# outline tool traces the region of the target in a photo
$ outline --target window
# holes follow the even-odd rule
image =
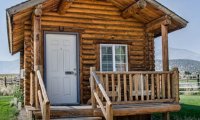
[[[111,44],[101,44],[100,49],[101,49],[100,52],[101,56],[100,54],[101,59],[100,61],[101,63],[100,62],[101,71],[128,71],[128,61],[127,56],[128,58],[127,53],[127,45]]]

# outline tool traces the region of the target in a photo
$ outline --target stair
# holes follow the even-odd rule
[[[54,119],[50,119],[53,120],[102,120],[102,117],[75,117],[73,118],[66,118]]]
[[[92,109],[92,107],[88,105],[84,105],[82,106],[52,106],[50,107],[51,111],[51,115],[50,116],[51,120],[102,120],[103,115],[102,117],[101,111],[98,112],[101,112],[96,115],[94,115],[94,109]],[[42,118],[41,111],[35,110],[36,111],[32,111],[33,115],[35,119],[40,119]]]

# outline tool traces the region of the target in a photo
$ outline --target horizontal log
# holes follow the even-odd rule
[[[86,4],[97,5],[101,5],[110,7],[114,5],[113,4],[109,2],[99,1],[85,0],[86,1],[80,0],[75,1],[77,0],[75,0],[74,3],[82,4]]]
[[[121,12],[119,11],[115,11],[103,10],[99,10],[95,9],[97,10],[89,9],[83,9],[75,8],[72,8],[68,9],[68,12],[76,13],[91,14],[95,14],[106,15],[110,15],[113,16],[111,15],[117,16],[115,15],[120,16]]]
[[[119,9],[112,5],[106,5],[108,4],[104,5],[100,4],[95,4],[92,2],[88,3],[90,4],[86,3],[82,3],[78,2],[79,3],[73,2],[75,3],[71,5],[72,7],[77,8],[81,8],[88,9],[86,8],[93,9],[104,10],[119,11]]]
[[[86,60],[96,60],[97,56],[96,58],[96,55],[92,56],[88,56],[87,54],[87,56],[85,55],[81,57],[83,58],[81,59]]]
[[[172,18],[168,16],[164,16],[162,17],[150,22],[151,23],[146,24],[146,30],[147,32],[154,31],[157,29],[161,28],[162,23],[164,25],[170,25],[172,23],[171,19]]]
[[[61,14],[65,14],[66,10],[70,8],[73,3],[74,0],[61,0],[60,5],[58,7],[58,13]]]
[[[82,49],[87,50],[94,50],[95,48],[93,44],[89,45],[82,45]]]
[[[96,51],[92,50],[83,50],[82,53],[84,55],[95,55],[96,53]]]
[[[115,25],[122,26],[120,25],[131,27],[137,27],[143,29],[144,29],[144,25],[139,23],[130,22],[122,21],[116,21],[104,20],[92,19],[88,19],[84,18],[84,19],[80,17],[78,18],[62,17],[54,16],[56,17],[52,16],[43,16],[41,19],[45,21],[45,20],[48,21],[52,21],[63,22],[78,23],[92,24],[96,24],[109,25]]]
[[[122,21],[125,21],[129,22],[140,23],[134,19],[124,19],[118,16],[101,15],[99,14],[86,14],[76,13],[72,13],[68,12],[68,13],[61,16],[65,17],[78,18],[94,19],[105,20]],[[51,16],[60,17],[60,14],[59,14],[55,12],[46,12],[44,13],[43,14],[43,15],[47,15]]]
[[[125,18],[128,18],[133,16],[133,17],[138,14],[139,14],[141,10],[145,8],[147,5],[146,1],[144,0],[141,0],[137,1],[137,2],[133,4],[122,12],[122,16]]]
[[[123,30],[101,30],[91,29],[87,29],[83,32],[86,33],[90,34],[88,33],[93,34],[102,34],[115,35],[130,36],[135,36],[133,37],[138,36],[144,36],[144,32],[131,31]]]
[[[103,40],[101,39],[110,40],[143,40],[144,38],[144,36],[135,37],[127,36],[112,35],[108,35],[94,34],[83,34],[82,37],[86,39],[90,39]]]
[[[127,30],[134,31],[143,32],[144,30],[140,28],[123,27],[117,26],[103,25],[105,26],[100,25],[88,24],[83,24],[71,23],[63,22],[47,21],[42,21],[42,25],[51,26],[63,26],[75,28],[95,29],[111,30]]]

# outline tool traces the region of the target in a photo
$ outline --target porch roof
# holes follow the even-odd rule
[[[23,36],[24,28],[24,22],[31,19],[32,13],[36,5],[41,4],[43,4],[43,9],[44,11],[48,11],[58,9],[61,0],[28,0],[28,1],[21,3],[6,10],[7,14],[7,23],[9,48],[11,54],[14,54],[22,50],[23,50],[24,40],[24,34]],[[147,2],[147,3],[146,7],[139,12],[132,16],[147,26],[153,22],[166,16],[166,15],[170,17],[172,22],[169,27],[169,32],[172,32],[185,27],[186,26],[188,22],[184,19],[155,0],[143,0]],[[103,0],[106,2],[110,2],[122,11],[122,13],[130,7],[134,5],[139,0]],[[160,36],[162,30],[158,29],[154,29],[154,30],[150,32],[154,32],[156,37]],[[94,1],[97,2],[99,1]]]

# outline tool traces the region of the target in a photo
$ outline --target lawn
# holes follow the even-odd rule
[[[200,120],[200,96],[194,95],[196,96],[192,95],[194,96],[190,95],[181,95],[180,97],[181,101],[180,99],[181,107],[181,111],[173,113],[170,113],[170,116],[171,120]],[[157,114],[153,115],[153,120],[160,120],[161,118],[161,114]]]
[[[172,113],[172,117],[173,116],[184,119],[185,120],[198,120],[198,119],[200,120],[200,96],[184,95],[182,95],[180,96],[181,100],[181,106],[182,108],[180,112],[176,113]]]
[[[16,117],[18,114],[18,109],[17,111],[16,107],[12,107],[10,106],[10,102],[13,98],[14,97],[6,96],[0,96],[0,120],[16,120],[17,118]]]

